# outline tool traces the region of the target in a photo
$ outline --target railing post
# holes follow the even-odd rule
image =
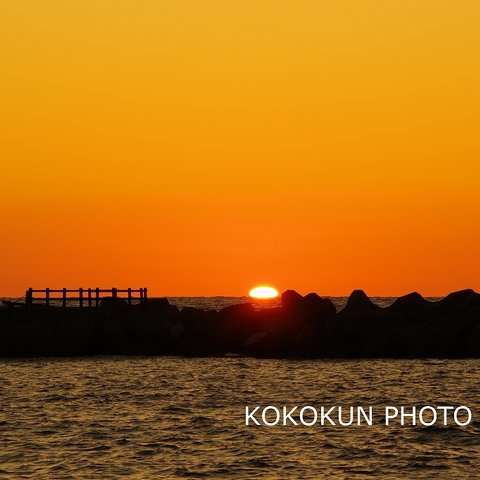
[[[27,307],[28,307],[32,306],[33,298],[33,290],[34,289],[30,288],[26,291],[25,299],[25,303]]]
[[[72,297],[74,300],[78,298],[80,308],[84,306],[84,301],[88,300],[88,307],[92,307],[93,301],[93,288],[87,288],[87,296],[85,296],[85,288],[78,288],[78,297]],[[139,299],[140,303],[145,303],[147,300],[148,291],[146,287],[143,287],[133,291],[131,287],[126,290],[128,296],[127,297],[128,304],[131,305],[134,299],[134,293],[138,291],[139,293]],[[46,293],[44,297],[38,297],[45,300],[45,307],[49,307],[52,299],[51,294],[51,288],[47,288],[44,290],[39,290],[37,291]],[[25,294],[25,306],[29,307],[33,305],[33,288],[29,288]],[[67,307],[68,293],[68,289],[66,288],[61,289],[62,295],[62,305],[65,309]],[[100,300],[100,288],[96,287],[95,290],[95,306],[99,308]],[[118,299],[118,288],[113,287],[111,290],[112,299]],[[57,299],[54,295],[53,300]],[[70,291],[75,292],[75,289]]]

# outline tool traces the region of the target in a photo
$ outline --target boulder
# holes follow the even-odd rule
[[[426,300],[417,292],[413,292],[404,296],[397,298],[393,304],[387,309],[401,315],[406,320],[413,323],[420,323],[424,318],[425,313],[431,303]]]
[[[314,293],[309,293],[304,297],[304,301],[305,307],[311,315],[319,318],[328,319],[336,314],[336,307],[330,299],[322,298],[318,294]]]
[[[322,342],[324,335],[324,329],[319,324],[311,323],[306,323],[300,330],[295,337],[292,345],[290,353],[297,356],[308,357],[314,356],[320,352]]]
[[[221,350],[208,339],[205,337],[196,335],[190,332],[186,332],[172,348],[171,353],[179,355],[190,356],[194,357],[199,356],[208,356],[217,355],[225,353],[225,349]]]
[[[360,356],[363,358],[390,358],[398,356],[399,352],[392,342],[389,334],[387,328],[383,328],[369,333],[359,338]]]
[[[155,311],[161,311],[165,309],[168,309],[170,305],[169,300],[166,298],[150,298],[145,301],[143,305],[144,305]]]
[[[434,303],[435,311],[435,315],[446,315],[458,309],[463,309],[470,308],[470,304],[476,300],[477,295],[475,291],[471,289],[467,289],[451,293],[441,300]]]
[[[409,338],[409,344],[407,350],[407,355],[411,357],[425,357],[454,358],[463,357],[468,354],[468,339],[471,337],[476,325],[480,324],[480,309],[476,310],[457,310],[446,316],[436,317],[417,325]]]
[[[380,309],[380,307],[374,304],[366,294],[363,290],[354,290],[350,295],[345,306],[344,311],[349,311],[357,309],[376,310]]]
[[[115,311],[124,310],[129,307],[128,303],[124,299],[120,298],[109,297],[105,297],[100,300],[100,304],[99,305],[102,309],[110,311]]]
[[[184,307],[180,313],[180,320],[187,331],[197,334],[203,334],[210,337],[214,334],[213,330],[214,328],[213,319],[217,314],[217,312],[205,311],[197,308],[189,307]]]
[[[303,310],[305,304],[304,299],[299,293],[293,290],[288,290],[283,292],[281,296],[282,302],[282,307],[283,311],[287,316],[292,317],[296,316],[300,312]]]
[[[470,308],[479,308],[480,306],[480,294],[476,292],[473,292],[473,294],[467,301],[467,306]]]
[[[244,343],[241,350],[244,354],[262,358],[284,358],[291,355],[294,339],[284,327],[274,332],[266,332],[264,331],[258,332],[250,336]]]
[[[313,293],[303,296],[290,289],[282,295],[282,307],[256,311],[250,303],[230,306],[218,312],[185,307],[181,312],[166,299],[151,299],[141,304],[129,305],[122,298],[102,298],[100,308],[69,307],[65,308],[6,308],[0,310],[0,356],[52,356],[56,355],[139,354],[221,355],[231,352],[264,357],[284,358],[289,356],[340,357],[434,357],[453,358],[469,356],[480,357],[480,295],[472,290],[454,292],[438,302],[429,302],[416,292],[400,297],[389,308],[381,308],[373,304],[363,291],[354,291],[343,310],[337,313],[332,302]]]
[[[248,348],[262,343],[268,335],[268,332],[264,331],[260,331],[250,336],[242,345],[248,349]]]
[[[272,332],[277,330],[284,324],[285,318],[282,307],[275,307],[273,308],[262,309],[255,312],[255,322],[258,326],[258,328],[263,330]]]
[[[468,337],[466,341],[466,348],[465,355],[469,357],[480,358],[480,322],[473,329]]]
[[[335,315],[336,309],[331,300],[322,298],[315,293],[311,293],[304,297],[292,290],[288,290],[282,294],[282,306],[285,322],[287,324],[298,333],[306,323],[315,323],[324,326],[326,320]]]
[[[349,358],[360,357],[361,348],[359,342],[359,336],[358,332],[351,332],[340,329],[336,329],[326,333],[324,339],[324,343],[321,356],[329,358]]]
[[[171,325],[168,333],[172,340],[172,342],[178,341],[186,331],[186,330],[181,321],[177,320],[176,322]]]
[[[230,351],[237,351],[248,337],[260,330],[259,326],[256,321],[256,313],[254,307],[249,303],[243,303],[226,307],[219,311],[216,318],[214,335],[216,343]]]

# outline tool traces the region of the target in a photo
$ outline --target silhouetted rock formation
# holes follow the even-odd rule
[[[338,312],[330,299],[323,298],[314,293],[303,296],[291,289],[282,294],[282,307],[256,311],[250,303],[230,306],[217,312],[188,307],[181,310],[169,304],[168,299],[150,299],[139,305],[129,305],[121,299],[107,298],[102,300],[99,308],[55,307],[16,307],[11,304],[0,308],[0,357],[100,355],[167,355],[206,356],[236,354],[263,357],[326,357],[391,358],[442,357],[447,358],[480,357],[480,295],[472,290],[454,292],[438,302],[430,302],[415,292],[399,298],[388,308],[377,307],[362,290],[353,291],[344,309]]]
[[[397,298],[393,304],[389,308],[390,310],[398,313],[410,322],[421,322],[422,319],[430,303],[426,300],[417,292],[414,292],[407,295]]]
[[[373,303],[363,290],[354,290],[349,297],[346,305],[344,310],[349,311],[357,309],[371,310],[375,310],[380,308]]]

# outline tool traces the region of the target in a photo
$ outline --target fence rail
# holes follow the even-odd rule
[[[113,288],[109,289],[93,288],[88,288],[70,289],[66,288],[60,289],[36,289],[30,288],[26,291],[25,298],[25,306],[42,305],[51,306],[53,302],[61,302],[62,307],[67,307],[67,302],[77,302],[79,307],[98,307],[101,299],[107,297],[125,299],[130,306],[133,303],[144,303],[147,299],[147,288],[131,289],[133,288],[123,289]],[[56,295],[61,294],[61,296]]]

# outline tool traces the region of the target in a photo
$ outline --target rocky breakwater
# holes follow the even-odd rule
[[[374,304],[363,291],[354,291],[341,311],[337,312],[333,302],[314,293],[303,296],[290,289],[282,294],[282,307],[256,310],[248,303],[230,306],[219,311],[207,311],[190,307],[180,310],[165,299],[151,299],[140,305],[129,305],[118,299],[103,299],[99,308],[51,307],[5,307],[0,309],[0,357],[103,355],[167,355],[206,356],[236,354],[262,357],[413,358],[428,357],[451,358],[480,357],[480,295],[472,290],[457,291],[436,302],[427,301],[417,292],[398,298],[390,307],[382,308]]]

